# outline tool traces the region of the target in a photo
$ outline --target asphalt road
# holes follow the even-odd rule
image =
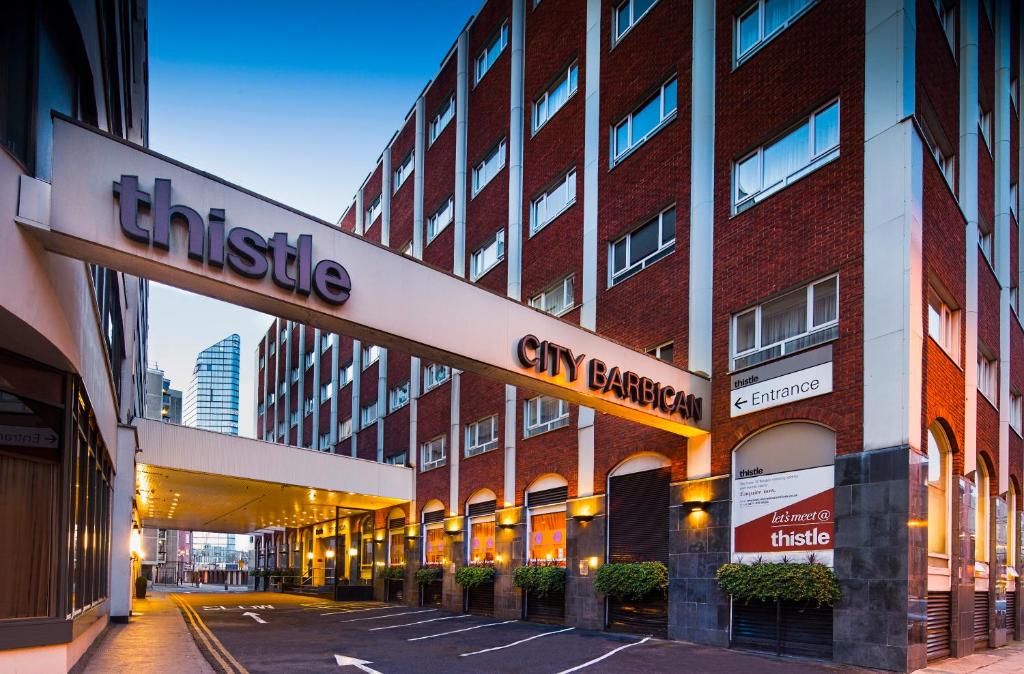
[[[841,671],[827,664],[771,657],[657,639],[452,613],[437,609],[371,602],[335,602],[278,593],[190,593],[175,596],[195,638],[214,668],[226,672],[331,672],[335,674],[465,673],[491,672],[545,674],[684,671],[694,673],[804,674]]]

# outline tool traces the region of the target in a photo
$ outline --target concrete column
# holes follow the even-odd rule
[[[317,328],[314,331],[314,353],[313,376],[313,386],[314,404],[312,416],[312,432],[314,447],[318,452],[323,449],[320,445],[320,409],[323,401],[322,396],[322,388],[320,382],[321,373],[322,343],[321,329]]]
[[[305,379],[305,325],[300,323],[298,337],[298,359],[297,366],[299,373],[297,388],[298,401],[297,406],[299,413],[299,422],[297,428],[297,437],[296,444],[300,447],[304,447],[304,438],[305,398],[306,400],[304,383]]]
[[[273,423],[268,423],[269,416],[269,408],[266,404],[269,393],[268,384],[269,356],[269,339],[266,333],[263,340],[264,367],[262,372],[263,382],[263,401],[264,406],[263,423],[264,423],[262,440],[267,441],[272,440],[271,430],[273,427]]]
[[[275,412],[272,427],[273,436],[279,442],[283,443],[284,439],[280,435],[278,431],[280,412],[285,406],[285,402],[283,397],[280,393],[281,370],[284,359],[284,355],[281,351],[280,339],[282,319],[275,319],[274,333],[275,359],[274,385],[275,403]],[[287,409],[285,413],[287,418]]]
[[[466,261],[465,244],[466,231],[467,137],[468,115],[468,30],[464,30],[460,35],[457,42],[457,67],[455,137],[456,141],[455,155],[454,220],[454,249],[453,272],[456,276],[465,277],[465,265]]]
[[[976,466],[978,315],[978,251],[979,239],[978,188],[978,154],[979,132],[978,102],[979,98],[978,84],[979,57],[978,53],[979,9],[977,0],[963,0],[959,7],[960,129],[958,167],[960,205],[966,220],[966,286],[965,305],[961,312],[965,330],[965,342],[963,364],[965,381],[964,454],[964,475],[973,472]]]
[[[1000,333],[999,356],[999,440],[998,491],[1001,495],[1009,489],[1010,389],[1010,337],[1011,319],[1010,288],[1012,284],[1010,247],[1012,219],[1010,211],[1010,161],[1012,151],[1010,126],[1011,116],[1009,95],[1011,52],[1011,26],[1009,2],[997,0],[994,4],[995,22],[995,100],[994,110],[995,208],[995,272],[1000,285],[999,319]]]
[[[362,236],[364,229],[364,200],[363,187],[366,185],[364,180],[364,184],[360,186],[355,196],[355,227],[354,231],[356,235]]]
[[[330,420],[329,439],[332,453],[337,451],[336,444],[338,441],[339,423],[338,414],[338,402],[340,393],[339,384],[339,363],[340,337],[336,333],[331,336],[332,345],[331,366],[331,386],[332,396],[330,406]]]
[[[425,144],[425,101],[422,95],[415,102],[415,143],[414,147],[413,204],[413,258],[422,259],[424,238],[423,233],[424,166]]]
[[[135,495],[135,458],[138,447],[136,434],[133,428],[128,426],[119,426],[117,432],[116,461],[112,498],[110,561],[110,617],[113,622],[128,622],[131,613],[133,592],[133,562],[131,552],[131,538],[133,519],[133,507]]]
[[[362,370],[361,364],[362,358],[362,345],[360,340],[353,340],[353,356],[352,360],[353,366],[352,385],[352,398],[351,402],[352,416],[352,432],[350,440],[351,444],[351,456],[356,457],[358,454],[358,435],[361,430],[361,406],[360,401]]]
[[[290,320],[285,322],[284,332],[287,336],[287,340],[283,346],[285,350],[285,369],[284,373],[285,391],[285,437],[284,444],[290,444],[291,414],[292,410],[291,391],[291,372],[292,368],[291,357],[291,346],[293,338],[291,331],[292,323]],[[279,353],[282,346],[279,342]]]
[[[448,461],[450,478],[449,493],[449,510],[452,515],[462,512],[459,496],[459,468],[461,455],[460,446],[461,427],[460,418],[460,400],[461,380],[460,373],[453,369],[451,373],[450,389],[451,389],[449,445],[448,450]]]
[[[408,456],[409,460],[409,465],[415,469],[418,464],[418,439],[417,435],[418,423],[418,400],[420,393],[421,371],[420,359],[416,357],[411,357],[410,370],[410,396]]]
[[[392,177],[391,147],[390,145],[384,149],[382,156],[382,180],[381,203],[382,210],[381,221],[381,244],[386,247],[390,245],[390,222],[392,189],[391,191]]]
[[[568,516],[566,524],[567,550],[567,571],[565,591],[565,624],[583,629],[605,629],[605,599],[593,589],[596,570],[590,563],[593,558],[600,564],[605,561],[607,541],[606,537],[607,529],[606,500],[603,495],[586,499],[587,505],[595,516],[590,522],[577,521]],[[569,501],[567,515],[573,512],[574,502]]]
[[[378,405],[377,436],[377,462],[383,462],[384,458],[384,421],[388,408],[387,372],[388,356],[387,349],[381,348],[378,364],[378,376],[377,397]]]

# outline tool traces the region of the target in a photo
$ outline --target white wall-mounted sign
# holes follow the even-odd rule
[[[731,379],[730,404],[730,416],[735,417],[821,395],[832,393],[833,374],[831,346],[826,346],[757,368],[733,375]]]

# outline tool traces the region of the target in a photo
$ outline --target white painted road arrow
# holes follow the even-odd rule
[[[370,661],[361,660],[356,658],[336,654],[335,656],[338,666],[342,667],[351,665],[369,674],[380,674],[382,673],[365,665],[372,664]]]
[[[261,624],[267,624],[267,621],[263,620],[257,613],[251,612],[246,612],[241,615],[253,618],[254,621]]]

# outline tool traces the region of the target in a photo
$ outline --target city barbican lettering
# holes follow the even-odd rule
[[[338,262],[326,259],[312,264],[312,235],[300,235],[294,246],[289,245],[287,232],[277,232],[267,239],[252,230],[240,227],[225,229],[225,209],[210,209],[207,225],[197,211],[187,206],[171,204],[171,180],[156,178],[153,195],[139,190],[138,176],[122,175],[119,182],[113,182],[113,191],[120,203],[120,224],[123,234],[129,239],[165,250],[170,249],[170,226],[174,222],[188,227],[188,257],[219,269],[226,265],[237,274],[252,279],[263,279],[269,272],[274,283],[283,289],[307,296],[314,293],[327,304],[342,305],[349,297],[352,287],[348,271]],[[150,209],[152,217],[152,233],[138,224],[139,207]]]
[[[623,372],[616,366],[610,367],[598,358],[591,358],[586,365],[586,382],[589,389],[605,393],[612,392],[619,398],[689,420],[701,421],[703,399],[630,371]],[[555,377],[562,373],[564,366],[566,381],[571,382],[578,380],[586,355],[582,354],[576,355],[570,348],[528,334],[518,341],[516,351],[521,366]]]

